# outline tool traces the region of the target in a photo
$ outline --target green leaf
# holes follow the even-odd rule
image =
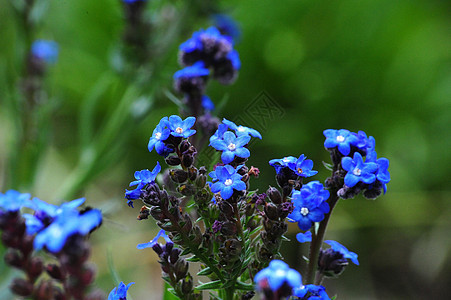
[[[218,289],[222,287],[222,283],[221,280],[217,280],[215,281],[214,281],[202,284],[195,287],[195,290],[203,290],[214,289]]]
[[[332,171],[333,169],[333,165],[330,164],[323,161],[322,162],[323,164],[327,170]]]
[[[191,253],[191,252],[190,248],[187,248],[183,250],[181,254],[181,256],[183,256]]]
[[[253,235],[260,231],[263,227],[263,225],[261,225],[255,228],[255,229],[251,231],[250,235],[252,236]]]
[[[187,261],[192,262],[199,262],[200,260],[197,256],[193,255],[192,257],[186,259]]]
[[[165,283],[165,284],[163,296],[163,300],[175,300],[179,299],[176,294],[175,290],[166,282]]]
[[[207,276],[211,274],[212,272],[213,274],[213,272],[210,267],[208,267],[202,270],[197,273],[198,276]]]
[[[254,290],[255,288],[253,284],[251,283],[246,283],[239,281],[238,280],[235,284],[235,289],[250,291]]]

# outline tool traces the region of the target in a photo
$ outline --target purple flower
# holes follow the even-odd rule
[[[283,286],[285,283],[290,289],[290,290],[287,296],[291,295],[292,289],[298,287],[302,285],[302,278],[300,274],[296,270],[292,269],[284,262],[280,260],[272,260],[267,268],[261,270],[254,276],[254,281],[257,285],[257,289],[260,290],[270,289],[274,293],[278,292]]]
[[[260,133],[256,130],[251,128],[240,125],[239,126],[235,124],[235,123],[224,118],[222,122],[227,125],[230,129],[234,130],[237,136],[248,135],[262,139],[262,137]]]
[[[126,300],[127,298],[127,292],[129,288],[135,282],[132,282],[127,285],[126,285],[122,282],[120,282],[119,286],[114,288],[113,289],[110,293],[108,297],[108,300]]]
[[[378,168],[376,163],[372,162],[363,162],[363,159],[360,153],[356,152],[355,151],[353,159],[349,157],[343,157],[342,162],[342,166],[344,170],[348,171],[344,178],[345,185],[349,187],[353,187],[360,181],[366,184],[372,184],[376,179],[375,171],[376,172]]]
[[[151,137],[150,138],[148,144],[148,149],[150,153],[155,147],[156,152],[160,155],[167,156],[168,149],[167,148],[164,142],[169,136],[171,132],[167,127],[168,125],[168,117],[163,117],[160,121],[159,123],[154,130]]]
[[[229,165],[223,166],[217,166],[215,170],[209,174],[211,178],[218,180],[211,185],[211,191],[214,193],[220,193],[221,197],[226,200],[230,198],[233,194],[233,190],[241,191],[246,189],[246,184],[241,180],[242,176],[237,173],[237,171],[240,167],[240,166],[235,169]]]
[[[352,133],[348,130],[343,129],[339,130],[327,129],[323,133],[326,138],[324,143],[324,147],[328,149],[338,147],[339,152],[344,155],[348,155],[350,153],[351,145],[356,145],[360,139],[356,135]]]
[[[295,161],[288,162],[288,167],[295,172],[298,176],[305,177],[310,177],[317,174],[318,172],[319,171],[312,170],[313,166],[313,161],[305,158],[304,154],[300,154],[302,155]]]
[[[173,116],[170,116],[168,122],[168,126],[171,132],[170,134],[175,137],[180,137],[187,138],[192,135],[196,133],[196,130],[190,128],[195,124],[196,118],[194,117],[188,117],[184,120],[182,120],[179,116],[175,115],[171,115]]]
[[[248,135],[236,136],[233,132],[227,131],[223,134],[222,139],[218,138],[210,142],[211,146],[217,150],[223,151],[221,158],[223,163],[227,164],[233,161],[236,156],[242,158],[247,158],[250,156],[250,152],[245,146],[249,142],[251,137]]]
[[[157,244],[159,238],[162,237],[163,237],[166,242],[169,243],[169,242],[172,243],[172,242],[168,236],[166,234],[164,229],[161,229],[155,237],[155,238],[150,241],[150,242],[137,245],[137,249],[143,249],[147,248],[152,247],[156,244]]]
[[[359,263],[357,259],[358,255],[356,253],[349,251],[346,247],[335,241],[331,240],[329,240],[324,241],[324,242],[330,245],[332,249],[340,253],[346,258],[350,259],[354,264],[359,265]]]

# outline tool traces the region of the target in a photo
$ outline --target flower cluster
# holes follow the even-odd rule
[[[301,286],[302,286],[302,278],[300,274],[295,270],[290,268],[285,262],[278,260],[274,260],[270,262],[268,267],[263,269],[256,274],[254,278],[258,290],[263,292],[266,299],[280,299],[284,297],[288,297],[293,294],[293,290]]]

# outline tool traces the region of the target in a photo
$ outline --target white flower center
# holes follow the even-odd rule
[[[297,168],[297,172],[300,174],[302,174],[303,171],[302,168]]]
[[[177,127],[175,131],[179,134],[183,133],[183,129],[181,127]]]
[[[246,131],[245,130],[245,128],[244,127],[240,125],[237,129],[237,131],[242,132]]]
[[[233,183],[231,179],[227,179],[224,183],[226,186],[229,186]]]
[[[155,132],[155,138],[159,140],[161,137],[162,133],[161,132],[157,132],[156,134]]]
[[[353,171],[353,174],[356,176],[360,176],[362,171],[360,171],[362,170],[356,167]]]
[[[341,135],[340,135],[336,137],[336,140],[341,143],[342,142],[345,140],[345,139],[346,138]]]
[[[304,207],[302,207],[300,212],[302,212],[300,213],[304,216],[306,216],[309,212],[308,208]]]
[[[228,148],[230,151],[234,151],[236,149],[236,145],[234,143],[230,143],[228,146]]]

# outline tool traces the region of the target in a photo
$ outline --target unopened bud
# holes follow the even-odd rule
[[[173,169],[169,171],[169,174],[172,180],[177,183],[182,183],[186,181],[188,177],[188,173],[185,171],[181,169]]]
[[[181,164],[181,161],[179,157],[174,155],[170,155],[172,156],[169,156],[165,159],[166,163],[170,166],[176,166]]]
[[[282,197],[278,189],[277,189],[273,187],[269,187],[266,193],[273,203],[278,204],[282,203]]]
[[[19,295],[20,296],[26,297],[31,295],[33,291],[33,284],[26,280],[22,278],[14,278],[10,286],[11,291],[15,294]]]

